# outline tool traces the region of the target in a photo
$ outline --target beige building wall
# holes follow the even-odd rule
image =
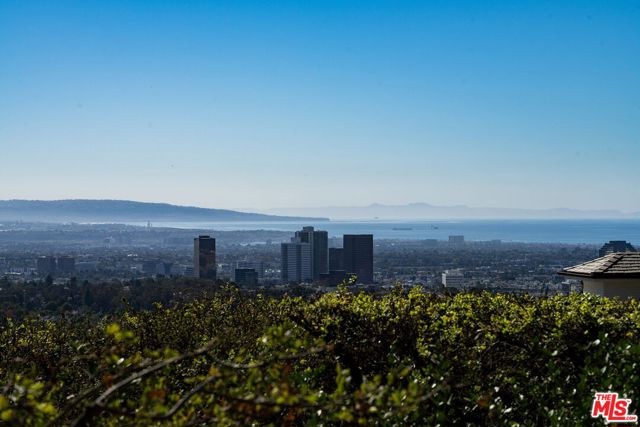
[[[584,278],[583,280],[584,286],[584,292],[587,292],[607,297],[613,297],[617,296],[623,298],[634,297],[640,300],[640,278],[626,279],[622,278],[600,279]]]

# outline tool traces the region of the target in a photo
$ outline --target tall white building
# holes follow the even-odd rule
[[[446,270],[442,275],[442,283],[445,287],[450,288],[459,288],[457,289],[464,288],[467,284],[463,272],[459,268],[454,270]]]
[[[292,238],[290,243],[281,243],[281,278],[284,283],[293,283],[312,282],[313,278],[312,247],[310,243],[303,242],[298,238]]]

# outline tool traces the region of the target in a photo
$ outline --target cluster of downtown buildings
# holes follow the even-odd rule
[[[327,231],[316,230],[312,227],[304,227],[301,231],[296,231],[290,242],[281,243],[281,281],[288,284],[293,283],[316,283],[334,286],[355,275],[356,283],[367,284],[374,284],[373,269],[373,234],[353,234],[343,235],[343,248],[329,248],[329,240]],[[194,275],[201,278],[217,280],[216,250],[215,239],[209,236],[200,236],[194,239]],[[235,282],[242,286],[253,286],[257,285],[259,273],[256,268],[235,268]]]
[[[55,228],[45,246],[48,255],[43,257],[42,230],[34,230],[30,243],[33,249],[21,242],[0,246],[0,277],[16,282],[49,276],[59,284],[72,277],[84,280],[126,280],[143,277],[195,276],[212,279],[233,280],[241,286],[277,286],[281,284],[304,283],[323,287],[336,285],[355,275],[359,284],[374,283],[373,264],[373,235],[346,235],[339,239],[322,230],[306,227],[296,232],[271,232],[257,231],[239,240],[236,235],[231,239],[222,233],[217,240],[207,236],[194,238],[194,230],[109,230],[82,230],[79,236],[72,231],[61,233]],[[614,254],[599,263],[623,266],[625,277],[640,270],[638,255],[625,255],[620,258],[616,254],[634,253],[637,249],[628,242],[621,240],[610,241],[602,246],[584,245],[506,243],[497,240],[467,242],[463,235],[450,235],[447,240],[426,239],[409,241],[377,240],[375,285],[385,287],[400,283],[404,286],[419,285],[434,291],[452,289],[458,291],[481,289],[497,292],[548,294],[581,290],[581,283],[593,279],[573,274],[593,266],[578,267],[587,260]],[[124,241],[133,232],[135,241],[115,247],[99,245],[114,240],[103,236],[114,234]],[[592,269],[595,276],[609,274]],[[557,274],[562,268],[568,274]],[[576,264],[571,270],[565,267]]]

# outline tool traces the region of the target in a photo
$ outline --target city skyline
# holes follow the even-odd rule
[[[0,6],[0,112],[0,153],[4,161],[0,173],[0,199],[123,199],[242,210],[293,207],[391,205],[420,202],[449,206],[456,205],[537,208],[613,209],[640,212],[640,188],[629,183],[640,180],[637,160],[640,156],[640,9],[636,2],[524,2],[512,5],[495,2],[423,3],[359,2],[324,4],[285,2],[274,5],[256,3],[181,4],[172,2],[98,3],[4,1]]]

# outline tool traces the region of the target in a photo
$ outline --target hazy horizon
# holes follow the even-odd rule
[[[291,207],[394,205],[422,202],[440,206],[464,205],[482,207],[640,211],[640,101],[640,5],[636,2],[467,2],[280,2],[276,5],[258,2],[57,2],[8,0],[0,3],[0,153],[0,199],[123,199],[225,209],[261,211]]]
[[[460,208],[483,209],[497,209],[531,211],[542,211],[569,210],[582,212],[597,211],[612,211],[619,212],[623,214],[639,214],[640,211],[618,209],[614,207],[606,207],[590,209],[588,208],[583,209],[566,206],[537,207],[533,206],[516,207],[510,206],[469,205],[464,203],[448,204],[441,205],[424,201],[411,201],[404,203],[383,203],[375,201],[369,203],[359,204],[348,204],[340,205],[336,204],[308,206],[269,206],[265,207],[235,206],[206,205],[201,203],[179,203],[162,200],[148,200],[117,198],[73,197],[65,198],[28,198],[12,197],[10,198],[0,198],[0,201],[20,200],[29,201],[53,201],[80,200],[97,201],[102,200],[125,201],[156,204],[166,204],[185,207],[189,207],[230,210],[242,212],[271,213],[278,211],[287,212],[285,211],[303,210],[307,211],[331,209],[359,209],[379,206],[384,207],[409,207],[419,205],[425,205],[437,208]]]
[[[401,205],[388,205],[376,203],[363,206],[292,207],[263,209],[249,208],[228,209],[227,213],[244,214],[275,215],[272,220],[281,221],[283,217],[291,217],[293,221],[320,219],[324,218],[334,221],[361,221],[380,220],[403,221],[458,220],[481,220],[485,219],[506,220],[591,220],[610,220],[623,219],[640,220],[640,212],[627,212],[616,210],[578,210],[561,207],[550,209],[520,209],[505,207],[469,206],[465,205],[442,206],[419,202]],[[97,199],[29,200],[0,200],[0,220],[11,220],[42,221],[47,218],[68,222],[105,221],[130,222],[133,214],[138,220],[202,222],[215,222],[217,217],[224,212],[213,210],[206,213],[207,207],[188,205],[175,205],[157,201],[152,203],[127,200]],[[252,221],[251,219],[230,217],[226,215],[222,220]],[[255,221],[268,221],[268,218],[254,218]]]

